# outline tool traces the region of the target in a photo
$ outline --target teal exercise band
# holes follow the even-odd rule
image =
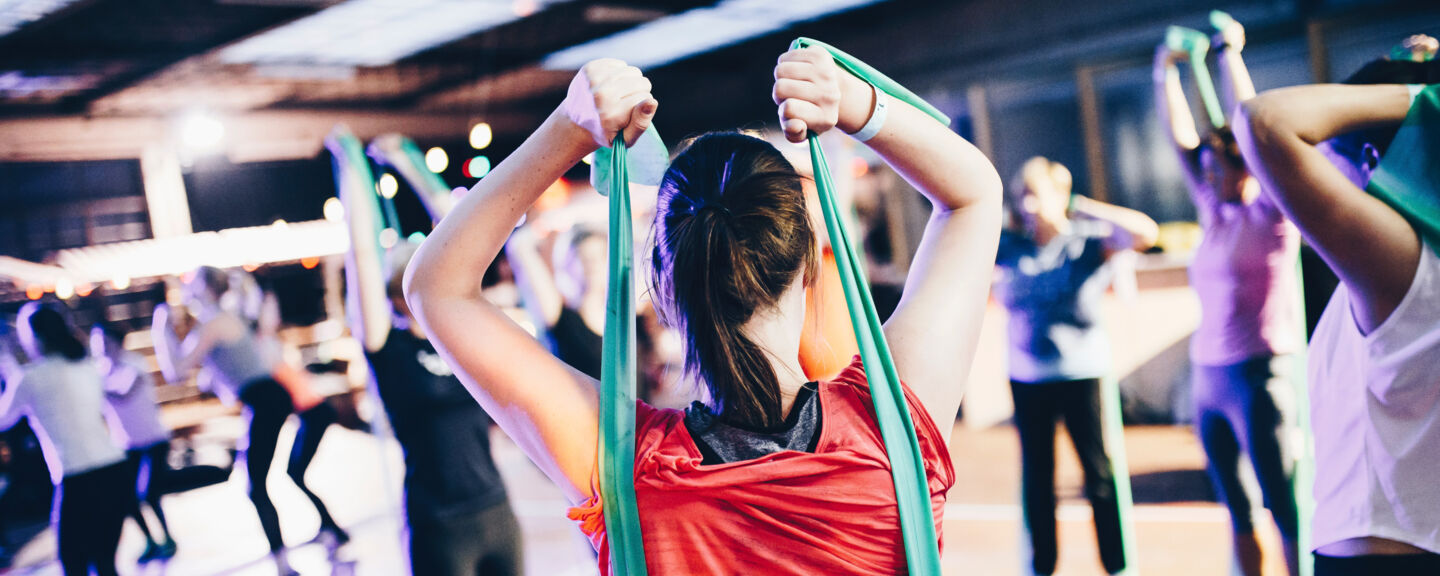
[[[1117,506],[1120,523],[1122,551],[1126,567],[1122,573],[1128,576],[1139,575],[1137,545],[1134,538],[1135,532],[1133,514],[1133,496],[1128,463],[1128,454],[1125,444],[1122,397],[1120,392],[1119,378],[1112,373],[1101,379],[1101,393],[1104,443],[1111,462],[1116,494]]]
[[[1226,118],[1221,104],[1216,93],[1206,60],[1210,45],[1209,37],[1203,33],[1195,30],[1178,26],[1169,26],[1166,35],[1166,45],[1172,50],[1187,52],[1201,99],[1212,127],[1219,128],[1226,126]]]
[[[363,151],[363,147],[359,140],[347,130],[343,130],[334,136],[342,151],[344,158],[335,158],[333,164],[334,174],[337,185],[342,186],[347,175],[359,179],[358,185],[366,192],[358,197],[369,199],[374,214],[383,214],[381,209],[383,198],[376,190],[376,182],[368,160]],[[377,219],[374,229],[368,237],[375,240],[379,247],[378,239],[381,230],[388,225]]]
[[[599,150],[591,164],[607,176],[600,179],[608,184],[609,210],[609,272],[603,345],[598,463],[600,490],[611,557],[611,573],[617,576],[642,576],[647,574],[634,487],[636,376],[636,331],[635,292],[633,280],[633,234],[625,142],[622,134],[617,136],[610,147]]]
[[[610,202],[610,270],[601,389],[599,477],[613,575],[643,575],[647,573],[634,489],[636,366],[635,349],[635,295],[633,281],[633,237],[629,193],[630,175],[623,138],[618,135],[610,147],[596,151],[592,180]],[[876,412],[881,433],[891,464],[908,566],[911,575],[941,574],[938,546],[926,472],[907,404],[861,265],[834,198],[834,184],[816,134],[810,134],[809,141],[817,188]],[[818,41],[800,38],[791,46],[799,48],[815,46],[827,49],[842,67],[895,98],[908,103],[948,125],[949,119],[928,103],[859,60]],[[642,161],[646,174],[639,178],[657,183],[664,170],[654,170],[656,153],[646,152]],[[636,148],[652,148],[661,141],[652,129],[640,137]]]
[[[816,134],[812,132],[808,138],[816,186],[869,387],[883,441],[889,458],[899,510],[902,535],[910,574],[941,574],[940,561],[926,471],[906,401],[864,273],[862,263],[844,225],[834,198],[834,186],[828,165]],[[937,110],[887,77],[855,58],[826,44],[807,38],[799,38],[792,43],[792,49],[815,46],[826,49],[841,67],[898,100],[906,102],[948,125],[950,120]]]

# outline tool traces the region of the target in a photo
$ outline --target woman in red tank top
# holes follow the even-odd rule
[[[673,161],[660,187],[654,234],[653,288],[662,317],[686,336],[686,372],[710,400],[681,412],[640,405],[637,413],[636,490],[648,566],[654,573],[894,573],[905,571],[892,479],[858,358],[831,382],[807,382],[798,359],[807,301],[805,287],[816,277],[817,245],[796,171],[772,145],[737,132],[698,137]],[[546,187],[586,155],[621,135],[631,144],[649,127],[658,107],[647,78],[621,61],[606,59],[588,63],[574,79],[565,101],[527,141],[474,188],[426,241],[410,265],[405,294],[420,323],[475,397],[539,467],[578,505],[571,511],[601,552],[602,569],[608,570],[608,553],[595,478],[598,429],[596,385],[586,376],[566,367],[478,295],[480,278],[515,224]],[[1001,185],[993,166],[975,147],[908,104],[889,100],[863,81],[842,71],[823,49],[786,51],[776,66],[773,95],[785,135],[793,142],[837,127],[865,142],[932,202],[934,211],[925,229],[903,299],[885,328],[915,421],[937,518],[954,477],[945,442],[963,391],[984,310],[1000,227]]]

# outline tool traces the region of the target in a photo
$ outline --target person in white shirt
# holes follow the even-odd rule
[[[115,555],[131,493],[124,453],[113,443],[102,416],[104,393],[101,375],[63,313],[55,305],[32,302],[22,307],[17,321],[20,344],[31,361],[4,379],[11,384],[0,395],[0,429],[9,429],[25,416],[37,434],[56,488],[54,520],[57,536],[59,557],[65,576],[86,576],[93,570],[101,576],[116,575]]]
[[[1412,204],[1389,197],[1370,180],[1405,120],[1418,90],[1403,84],[1440,84],[1440,61],[1381,60],[1366,66],[1343,85],[1312,85],[1269,91],[1241,105],[1234,127],[1244,157],[1268,194],[1342,280],[1311,338],[1309,379],[1316,471],[1312,545],[1317,576],[1392,574],[1440,574],[1440,371],[1440,259],[1433,229],[1420,225],[1437,214],[1414,211]],[[1424,93],[1433,108],[1436,86]],[[1440,190],[1413,190],[1431,198]]]
[[[176,545],[170,533],[161,504],[169,473],[170,431],[162,422],[155,392],[155,384],[141,357],[122,346],[126,331],[114,324],[96,324],[90,331],[90,348],[104,376],[106,404],[105,415],[118,445],[125,450],[137,494],[129,511],[148,543],[138,560],[142,563],[174,557]],[[142,503],[151,510],[159,527],[153,530],[142,511]]]

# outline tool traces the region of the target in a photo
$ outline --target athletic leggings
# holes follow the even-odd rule
[[[1334,576],[1429,575],[1440,574],[1440,554],[1377,555],[1350,557],[1332,557],[1315,553],[1314,558],[1314,576]]]
[[[244,455],[250,486],[250,498],[256,510],[272,552],[284,549],[284,544],[277,512],[269,496],[266,482],[274,456],[280,431],[293,409],[292,396],[274,379],[266,378],[250,382],[241,390],[240,398],[247,408],[248,432]],[[299,415],[300,423],[289,457],[287,472],[292,481],[313,504],[320,517],[321,528],[343,533],[329,513],[323,502],[305,483],[304,477],[328,426],[336,421],[337,415],[332,406],[324,402]]]
[[[1292,485],[1290,460],[1287,456],[1283,439],[1287,420],[1293,418],[1293,385],[1287,378],[1290,357],[1261,357],[1226,366],[1194,366],[1193,391],[1197,431],[1209,461],[1209,474],[1220,499],[1228,507],[1234,532],[1241,535],[1254,532],[1251,503],[1241,483],[1240,464],[1242,453],[1248,455],[1262,492],[1263,499],[1284,539],[1294,543],[1298,537],[1298,511]]]
[[[1022,468],[1021,490],[1024,521],[1031,540],[1033,573],[1041,575],[1053,574],[1058,558],[1055,481],[1055,457],[1056,419],[1062,417],[1073,442],[1084,473],[1085,494],[1091,504],[1101,559],[1106,571],[1114,575],[1125,568],[1118,500],[1111,463],[1105,449],[1101,423],[1100,387],[1098,378],[1084,380],[1031,383],[1011,382],[1015,408],[1015,421],[1021,444]]]
[[[141,531],[150,542],[163,543],[170,539],[168,527],[161,505],[161,499],[167,489],[170,470],[168,460],[170,449],[169,441],[165,440],[146,447],[127,450],[127,462],[133,474],[136,497],[132,501],[128,516],[134,518]],[[159,534],[153,534],[141,510],[141,502],[148,506],[156,518],[160,528]],[[155,536],[164,536],[163,540]]]
[[[121,462],[112,465],[64,477],[55,494],[54,521],[57,532],[58,554],[65,576],[88,576],[92,568],[100,576],[116,576],[115,556],[126,514],[134,495],[131,489],[129,467]]]
[[[482,510],[464,514],[447,515],[439,518],[427,518],[421,514],[407,514],[409,529],[408,543],[413,576],[518,576],[524,573],[519,523],[507,501]]]

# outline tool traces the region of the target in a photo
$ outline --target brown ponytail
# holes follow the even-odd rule
[[[742,328],[757,313],[773,308],[802,271],[811,279],[816,269],[815,238],[807,215],[800,177],[777,149],[762,140],[735,133],[711,133],[695,139],[673,162],[660,185],[652,268],[658,310],[666,322],[680,329],[687,339],[685,370],[707,386],[715,407],[728,421],[767,428],[782,421],[778,380],[765,351],[747,336]]]

